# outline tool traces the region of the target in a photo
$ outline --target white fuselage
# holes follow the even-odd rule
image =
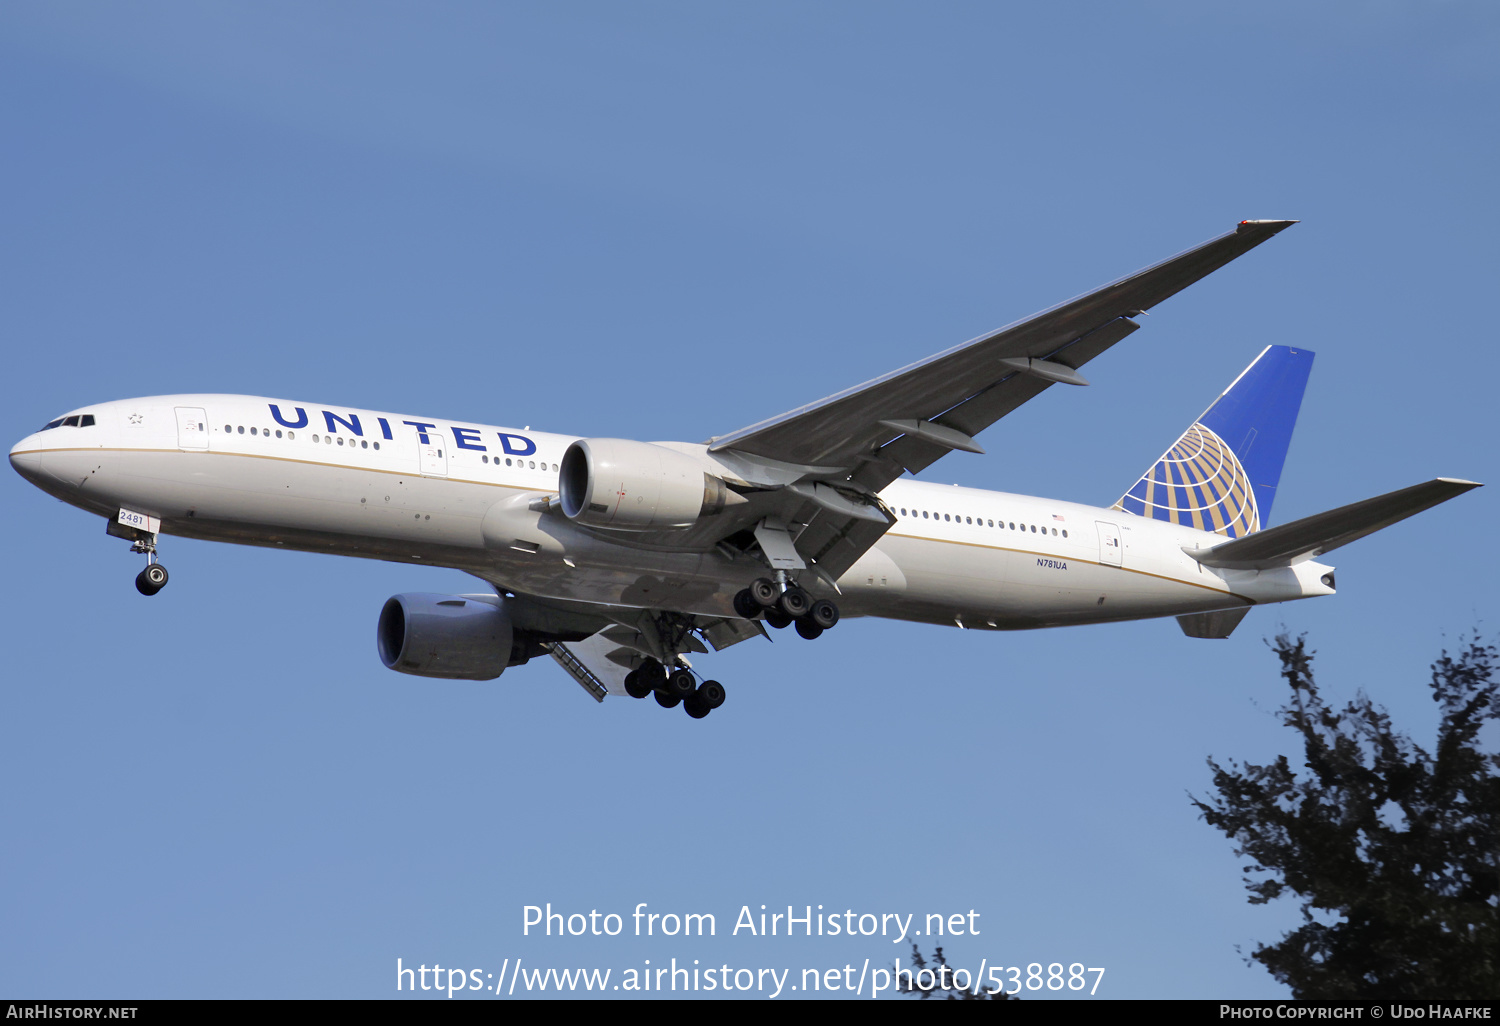
[[[164,534],[452,567],[471,572],[502,589],[543,599],[733,616],[732,595],[766,570],[760,562],[733,558],[714,544],[685,549],[651,536],[581,527],[539,502],[558,491],[558,465],[574,436],[238,395],[177,395],[102,403],[76,411],[94,417],[92,427],[59,426],[28,436],[11,449],[11,462],[26,478],[59,498],[113,520],[122,508],[159,519]],[[1185,614],[1334,593],[1321,579],[1331,568],[1311,561],[1266,571],[1218,570],[1200,565],[1184,549],[1207,548],[1225,539],[1211,532],[1067,502],[901,479],[880,494],[899,519],[839,581],[843,615],[867,615],[988,629],[1015,629]],[[670,445],[711,459],[702,446]]]

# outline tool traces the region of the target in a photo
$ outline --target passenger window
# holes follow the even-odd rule
[[[294,440],[295,436],[294,432],[288,430],[287,435],[288,440]]]
[[[373,443],[373,447],[376,451],[380,449],[380,444],[377,440],[377,442]]]
[[[315,444],[319,442],[320,439],[318,434],[314,434],[312,437],[312,440]]]
[[[257,427],[252,426],[249,433],[253,436],[257,435]]]
[[[489,459],[487,455],[483,455],[481,458],[483,463],[488,463]]]
[[[362,449],[367,449],[369,445],[368,441],[361,440],[360,445]]]
[[[929,515],[927,511],[923,511],[921,516],[925,519],[926,519],[930,516]]]
[[[242,425],[237,427],[237,433],[244,434],[245,430],[244,426]]]
[[[337,444],[341,446],[345,445],[344,444],[344,439],[340,436],[337,440]]]
[[[279,439],[283,437],[283,432],[278,428],[275,433],[275,437]]]
[[[505,461],[506,466],[512,466],[512,458],[507,457]]]
[[[1062,532],[1062,536],[1063,538],[1067,538],[1068,537],[1068,533],[1066,529],[1065,528]]]

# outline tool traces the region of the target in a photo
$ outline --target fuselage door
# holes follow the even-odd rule
[[[1105,522],[1096,522],[1098,530],[1100,546],[1100,564],[1122,567],[1122,553],[1120,532],[1117,525]]]
[[[447,469],[447,443],[443,435],[429,431],[427,435],[428,441],[422,442],[419,436],[418,443],[421,476],[426,477],[446,477]]]
[[[209,437],[206,414],[203,409],[179,407],[175,409],[176,415],[178,443],[180,449],[190,451],[206,451],[209,447]]]

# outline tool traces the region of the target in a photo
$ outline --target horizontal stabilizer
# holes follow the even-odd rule
[[[1430,481],[1265,530],[1206,549],[1183,549],[1194,559],[1207,566],[1230,569],[1264,569],[1295,564],[1333,550],[1477,487],[1479,483],[1455,479],[1439,478]]]
[[[1244,606],[1234,608],[1200,613],[1180,615],[1176,618],[1184,634],[1189,637],[1215,639],[1227,639],[1243,619],[1251,607]]]

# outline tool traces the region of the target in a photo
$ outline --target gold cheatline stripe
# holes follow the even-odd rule
[[[113,448],[90,447],[82,448],[31,450],[19,452],[12,455],[55,452],[132,452],[230,456],[298,463],[308,465],[364,470],[396,476],[421,477],[420,473],[414,475],[408,472],[383,470],[280,457],[238,453],[205,451],[198,452],[175,449]],[[1255,605],[1254,601],[1232,592],[1193,582],[1136,569],[1120,567],[1080,557],[1056,557],[1069,558],[1099,566],[1108,566],[1128,572],[1204,589],[1242,599],[1249,605]],[[1048,553],[998,546],[925,537],[924,536],[886,532],[897,537],[1005,551],[1036,556],[1056,556]],[[465,479],[457,479],[463,483],[471,483],[522,491],[538,491],[543,489]],[[442,480],[455,480],[446,477]]]
[[[57,448],[16,452],[11,455],[42,454],[64,452],[115,453],[152,453],[219,456],[258,459],[340,469],[350,469],[396,476],[452,481],[524,491],[555,491],[555,489],[538,488],[445,475],[433,479],[418,472],[391,470],[267,455],[206,450],[192,450],[149,448],[126,448],[82,447],[76,448]]]
[[[888,531],[887,535],[940,543],[983,548],[1049,558],[1068,559],[1097,566],[1106,566],[1112,569],[1121,569],[1128,572],[1212,591],[1240,599],[1248,605],[1256,605],[1255,601],[1226,589],[1215,588],[1209,585],[1153,573],[1148,571],[1106,564],[1099,561],[1082,557],[1063,556],[1031,550],[1022,550],[1001,546],[936,538]]]

